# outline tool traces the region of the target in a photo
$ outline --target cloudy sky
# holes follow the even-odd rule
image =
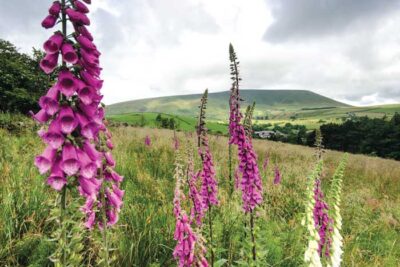
[[[228,45],[232,41],[241,62],[242,88],[261,89],[307,89],[350,104],[361,105],[392,103],[400,103],[400,3],[394,0],[177,0],[92,0],[91,28],[102,55],[105,103],[109,104],[134,99],[179,94],[201,93],[206,87],[213,91],[229,90],[230,85],[229,76]],[[41,28],[40,24],[52,0],[0,0],[0,37],[14,43],[24,52],[30,52],[33,47],[38,47],[52,33]]]

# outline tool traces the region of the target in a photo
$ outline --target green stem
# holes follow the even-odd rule
[[[232,176],[232,146],[233,145],[229,144],[229,147],[228,152],[229,150],[228,158],[229,174],[229,182],[230,190],[230,194],[231,196],[234,190],[233,189],[234,186]]]
[[[105,260],[105,266],[109,267],[109,253],[107,235],[107,226],[106,207],[105,194],[104,185],[101,192],[102,210],[102,214],[103,228],[102,235],[103,241],[103,245]]]
[[[61,208],[60,219],[60,226],[62,230],[61,238],[62,242],[61,253],[61,264],[62,266],[66,266],[67,261],[66,258],[67,257],[65,247],[66,247],[67,239],[66,229],[64,224],[66,208],[66,202],[67,186],[65,185],[62,190],[61,195],[61,205],[60,210]]]
[[[251,235],[252,247],[252,251],[253,261],[256,261],[256,247],[254,231],[254,210],[252,210],[250,214],[250,225]]]
[[[213,242],[213,234],[212,223],[211,208],[211,204],[209,207],[208,214],[209,228],[210,238],[210,242],[211,258],[211,266],[215,265],[214,264],[214,259]]]

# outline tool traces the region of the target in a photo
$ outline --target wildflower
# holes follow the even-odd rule
[[[269,162],[269,152],[267,152],[263,163],[263,170],[265,171],[267,169]]]
[[[146,141],[144,141],[146,146],[151,146],[151,140],[149,136],[147,135],[146,134],[145,140]]]
[[[93,37],[85,25],[91,24],[87,14],[89,10],[86,4],[90,4],[90,0],[80,1],[76,0],[66,8],[58,1],[53,2],[49,9],[49,15],[41,22],[44,28],[52,28],[60,17],[63,31],[56,31],[43,45],[46,55],[40,62],[41,69],[47,74],[56,74],[58,80],[39,101],[41,109],[38,113],[32,115],[35,120],[42,124],[48,123],[48,127],[44,126],[40,132],[40,136],[47,146],[44,152],[35,158],[35,163],[41,174],[50,172],[46,182],[57,191],[66,189],[65,185],[78,185],[79,193],[86,198],[86,204],[81,210],[86,214],[86,220],[85,225],[91,230],[95,224],[101,225],[98,207],[102,209],[107,218],[107,225],[116,224],[122,203],[123,191],[118,188],[123,178],[113,170],[115,162],[111,154],[113,146],[109,132],[104,122],[104,108],[100,106],[102,97],[100,90],[102,86],[100,60],[100,53],[93,41]],[[60,16],[63,11],[69,18],[75,32],[68,34],[64,30],[68,28],[64,16]],[[58,65],[58,56],[62,54],[62,65]],[[100,204],[102,191],[106,202]]]
[[[321,256],[323,250],[325,250],[325,256],[329,257],[330,253],[330,247],[331,243],[330,234],[333,230],[331,226],[332,222],[328,214],[329,208],[327,204],[324,200],[324,195],[321,189],[321,182],[318,178],[315,180],[314,191],[314,196],[315,204],[313,214],[314,212],[314,222],[319,234],[318,252]]]
[[[276,164],[274,171],[275,174],[273,183],[276,185],[276,184],[280,184],[281,182],[281,177],[282,179],[280,171],[277,165]]]

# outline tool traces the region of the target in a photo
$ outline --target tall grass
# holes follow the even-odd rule
[[[126,192],[119,225],[109,233],[111,247],[118,249],[111,253],[115,259],[115,266],[176,266],[171,254],[175,244],[173,239],[174,223],[172,204],[174,185],[173,175],[174,149],[173,132],[168,130],[125,127],[112,129],[116,146],[114,154],[117,164],[116,170],[125,177],[122,187]],[[0,266],[52,266],[48,258],[54,250],[53,243],[49,241],[54,228],[49,212],[54,206],[54,193],[46,185],[33,164],[33,159],[44,147],[32,130],[17,136],[0,129]],[[344,241],[343,266],[397,266],[400,259],[400,162],[358,155],[350,155],[344,175],[341,210],[343,221],[342,233]],[[273,186],[274,169],[269,167],[263,174],[265,202],[257,213],[257,246],[260,262],[267,266],[302,266],[307,234],[300,223],[304,213],[304,206],[306,178],[315,163],[314,149],[254,139],[253,143],[259,158],[260,167],[268,150],[271,164],[280,165],[283,179],[280,186]],[[240,197],[237,193],[229,194],[228,145],[225,137],[210,136],[210,147],[212,151],[219,185],[220,208],[214,210],[214,241],[216,261],[226,266],[246,264],[240,261],[246,252],[243,245],[246,239],[245,234],[242,230],[244,218],[240,203]],[[325,167],[322,176],[322,187],[330,186],[332,175],[343,154],[339,152],[328,151],[324,156]],[[84,245],[92,249],[91,253],[98,253],[89,236],[84,236]],[[152,143],[151,147],[146,147],[143,141],[146,135],[150,136]],[[178,138],[182,141],[191,136],[177,133]],[[92,261],[85,259],[89,267]]]

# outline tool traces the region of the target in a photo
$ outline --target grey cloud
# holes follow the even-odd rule
[[[370,29],[381,17],[390,12],[398,10],[400,6],[399,2],[395,0],[298,0],[294,1],[290,0],[265,0],[272,5],[272,14],[275,20],[266,31],[264,36],[264,40],[272,42],[278,42],[296,39],[302,39],[339,33],[355,25],[359,26],[363,29]]]

